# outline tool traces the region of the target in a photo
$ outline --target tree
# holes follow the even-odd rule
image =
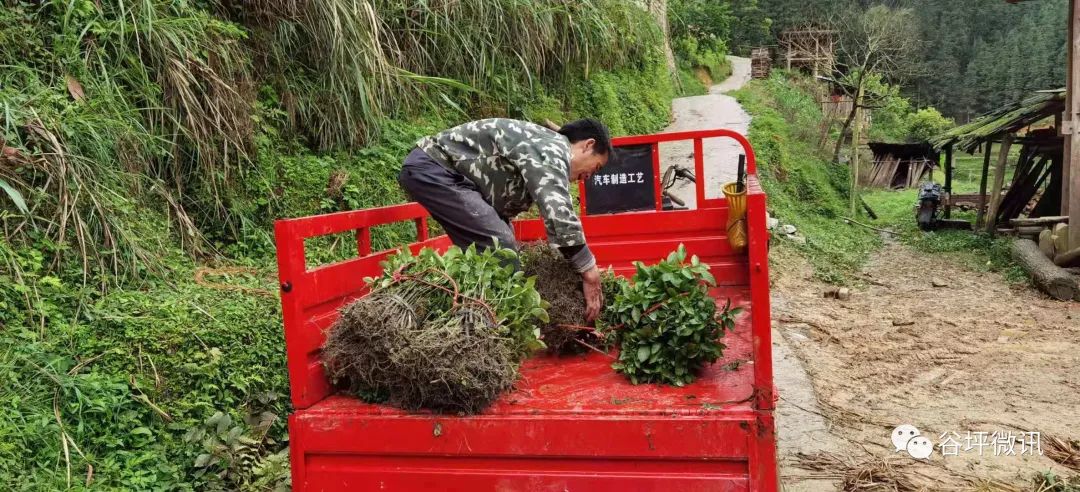
[[[916,71],[917,66],[909,61],[919,45],[915,14],[909,9],[896,9],[881,4],[865,10],[842,14],[833,23],[839,34],[836,50],[838,64],[835,69],[839,79],[843,81],[840,85],[852,101],[851,109],[843,125],[834,150],[833,161],[838,162],[844,136],[855,121],[855,130],[852,135],[850,202],[852,216],[856,213],[858,176],[859,172],[857,147],[859,141],[858,114],[866,105],[868,94],[876,100],[875,94],[868,93],[867,86],[874,82],[895,82],[904,79]]]
[[[874,80],[896,83],[917,72],[917,66],[910,61],[919,46],[918,33],[915,27],[916,17],[910,9],[895,9],[879,4],[864,11],[838,16],[832,23],[839,32],[836,53],[838,63],[835,69],[842,89],[853,101],[852,107],[841,128],[841,137],[837,141],[833,155],[834,162],[839,162],[839,155],[844,139],[860,110],[866,108],[867,88]]]
[[[907,91],[921,105],[932,104],[946,115],[965,121],[974,116],[1021,97],[1029,90],[1055,88],[1064,84],[1066,13],[1068,0],[1045,0],[1012,4],[1001,1],[969,2],[943,2],[939,0],[902,0],[901,4],[914,9],[924,46],[917,57],[925,67]]]

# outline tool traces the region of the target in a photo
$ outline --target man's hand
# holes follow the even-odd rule
[[[591,323],[599,316],[603,303],[603,297],[599,270],[595,267],[582,273],[583,285],[583,289],[586,305],[586,322]]]

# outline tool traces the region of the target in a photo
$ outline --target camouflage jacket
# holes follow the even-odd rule
[[[492,118],[467,123],[419,140],[417,146],[438,162],[461,173],[477,185],[485,199],[505,218],[511,218],[528,209],[535,200],[545,225],[549,243],[559,247],[585,246],[585,239],[580,220],[575,212],[569,189],[570,147],[568,140],[559,133],[532,123],[508,119]]]

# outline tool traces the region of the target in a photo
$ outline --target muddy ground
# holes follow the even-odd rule
[[[773,259],[773,317],[778,353],[789,349],[807,374],[817,408],[799,409],[782,386],[779,418],[804,419],[809,412],[826,426],[809,443],[785,438],[781,421],[780,450],[787,490],[834,490],[843,474],[882,458],[904,469],[895,472],[927,490],[970,489],[995,481],[1001,490],[1029,490],[1033,473],[1049,470],[1069,471],[1038,452],[1023,453],[1022,432],[1038,432],[1044,454],[1049,436],[1080,438],[1080,304],[1051,300],[1024,286],[1011,286],[998,274],[971,271],[946,258],[924,255],[898,244],[889,244],[861,272],[861,285],[851,285],[853,293],[847,302],[822,297],[827,286],[812,279],[809,265],[794,257]],[[925,463],[893,448],[889,434],[900,424],[912,424],[934,443],[953,452],[948,436],[960,445],[956,456],[943,456],[939,446]],[[830,454],[841,458],[847,466],[812,467]],[[1013,445],[984,445],[995,432]]]

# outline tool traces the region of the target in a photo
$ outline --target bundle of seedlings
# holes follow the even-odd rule
[[[335,384],[365,399],[383,401],[409,410],[426,409],[442,412],[475,413],[482,410],[512,386],[518,376],[518,366],[530,352],[542,346],[536,326],[547,321],[546,303],[541,299],[531,279],[513,269],[514,251],[497,248],[478,253],[473,246],[466,250],[452,247],[443,256],[427,248],[414,257],[407,249],[385,261],[383,276],[367,280],[372,290],[369,294],[344,308],[338,321],[330,328],[322,354],[328,375]]]
[[[720,340],[727,330],[734,330],[734,319],[742,308],[732,308],[729,300],[722,311],[717,312],[715,300],[709,295],[709,290],[716,283],[707,266],[694,255],[688,261],[685,247],[681,246],[657,265],[647,266],[640,262],[635,264],[637,270],[631,283],[625,283],[614,299],[608,313],[610,325],[605,328],[605,333],[620,349],[618,360],[612,368],[628,377],[632,383],[663,383],[680,386],[693,382],[703,367],[719,359],[725,346]]]
[[[548,309],[549,321],[541,327],[541,339],[550,352],[560,355],[572,355],[584,353],[599,344],[599,340],[595,332],[586,326],[586,308],[581,276],[556,248],[542,242],[535,242],[522,245],[519,252],[523,270],[527,276],[535,277],[536,288],[542,298],[551,305]]]

